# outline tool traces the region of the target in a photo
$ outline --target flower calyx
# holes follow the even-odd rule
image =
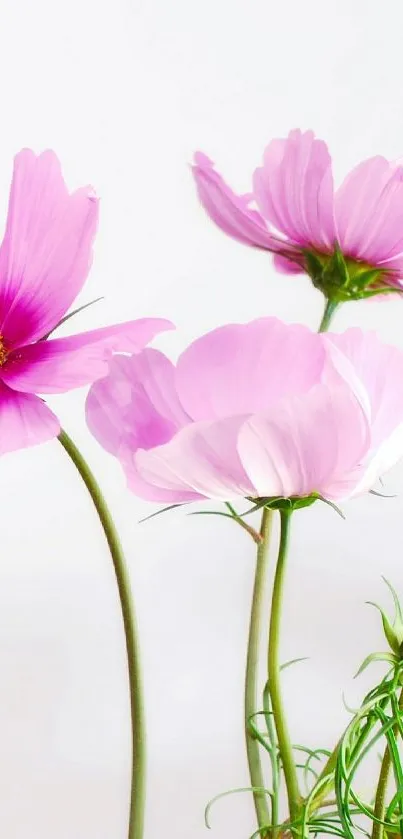
[[[402,293],[403,289],[389,280],[392,272],[380,267],[374,267],[366,263],[345,256],[336,242],[332,254],[322,254],[315,251],[304,251],[305,268],[312,281],[313,285],[321,291],[328,300],[337,303],[363,299],[386,293]]]

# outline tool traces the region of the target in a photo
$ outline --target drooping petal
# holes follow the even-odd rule
[[[25,149],[16,156],[10,195],[9,208],[5,235],[0,250],[0,332],[9,347],[15,347],[41,338],[56,325],[72,303],[84,284],[90,266],[92,246],[98,220],[98,202],[91,188],[85,187],[69,195],[62,176],[59,161],[53,152],[47,151],[37,157],[32,151]]]
[[[137,469],[143,479],[154,486],[173,491],[185,500],[191,491],[202,497],[225,501],[250,495],[254,490],[242,466],[237,450],[237,441],[239,429],[245,419],[238,416],[219,420],[214,422],[201,422],[190,424],[184,428],[167,444],[147,451],[139,450],[135,458]]]
[[[47,441],[57,436],[60,431],[59,421],[45,403],[39,397],[29,394],[17,393],[7,387],[4,383],[0,382],[0,454],[36,445]]]
[[[146,449],[161,445],[171,439],[173,435],[189,421],[179,402],[174,385],[174,367],[168,358],[155,349],[146,349],[137,355],[129,357],[115,356],[110,362],[108,376],[95,382],[88,393],[86,404],[86,419],[91,432],[105,449],[119,458],[125,472],[129,488],[137,495],[149,501],[171,502],[193,500],[200,497],[196,492],[183,493],[155,488],[140,476],[136,468],[135,455],[139,447]]]
[[[335,204],[338,238],[341,248],[346,255],[360,259],[374,265],[382,264],[393,269],[393,260],[403,255],[403,168],[395,166],[380,156],[365,161],[357,166],[347,177],[336,194]]]
[[[281,397],[290,393],[302,393],[314,385],[320,378],[326,354],[321,339],[303,325],[286,325],[276,318],[260,318],[248,324],[230,324],[216,329],[193,342],[180,357],[177,364],[176,380],[179,397],[186,411],[195,420],[211,419],[239,414],[264,412]]]
[[[242,463],[259,496],[304,497],[316,492],[325,497],[336,499],[346,497],[351,493],[363,473],[362,461],[369,448],[370,442],[369,428],[365,414],[355,396],[344,386],[330,388],[322,384],[312,389],[307,395],[290,397],[272,409],[267,415],[252,416],[240,430],[238,448]]]
[[[177,396],[174,383],[175,369],[171,361],[162,353],[148,347],[136,356],[115,356],[110,362],[108,375],[94,383],[88,393],[86,404],[86,414],[88,426],[95,437],[106,450],[116,456],[124,443],[135,452],[139,447],[146,449],[167,442],[181,428],[188,423],[189,419],[182,407]]]
[[[23,347],[11,353],[6,363],[0,370],[0,376],[8,385],[16,390],[32,393],[60,393],[86,385],[108,374],[108,362],[114,352],[137,353],[154,337],[162,331],[173,328],[172,324],[164,319],[146,318],[99,329],[68,337],[40,342]]]
[[[304,271],[303,265],[295,259],[293,260],[289,258],[283,256],[279,254],[275,254],[273,259],[273,263],[275,268],[279,273],[288,274],[296,274],[303,273]]]
[[[279,245],[269,232],[263,219],[258,212],[249,207],[250,196],[238,196],[228,187],[220,175],[215,171],[212,161],[199,151],[195,156],[192,168],[200,201],[211,219],[226,233],[242,243],[261,248],[278,251]]]
[[[291,131],[287,139],[271,141],[265,153],[263,166],[255,171],[253,184],[256,201],[263,216],[282,233],[297,245],[304,247],[314,246],[321,250],[332,250],[336,237],[333,200],[333,181],[330,156],[326,144],[322,141],[315,138],[313,132]]]

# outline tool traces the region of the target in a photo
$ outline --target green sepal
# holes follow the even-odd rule
[[[403,293],[403,288],[399,288],[392,286],[381,286],[377,288],[367,290],[360,296],[365,299],[379,295],[393,294],[397,294],[401,296]]]
[[[305,267],[315,286],[316,284],[320,289],[322,281],[324,268],[324,265],[315,253],[310,251],[305,251]]]
[[[395,293],[402,294],[403,290],[392,286],[388,284],[388,271],[379,267],[375,268],[345,256],[336,241],[332,254],[319,254],[312,251],[304,251],[305,268],[315,287],[321,291],[327,299],[337,304],[344,302],[369,298],[380,294]]]
[[[334,252],[324,269],[323,274],[323,283],[332,287],[347,287],[350,281],[350,276],[346,261],[338,244],[336,243]]]

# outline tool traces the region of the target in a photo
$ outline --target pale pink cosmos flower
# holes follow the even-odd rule
[[[163,502],[182,502],[208,498],[227,502],[236,498],[305,497],[316,494],[330,500],[344,499],[370,489],[377,478],[403,454],[403,352],[382,343],[375,335],[354,328],[341,335],[318,335],[302,325],[287,325],[274,318],[264,318],[248,323],[222,326],[194,341],[179,358],[176,366],[162,353],[150,348],[133,357],[113,357],[108,376],[91,386],[86,405],[88,426],[101,445],[121,461],[131,490],[144,499]]]
[[[367,269],[380,269],[368,278],[369,287],[374,288],[380,284],[403,288],[403,167],[378,156],[366,160],[353,169],[338,189],[334,189],[331,160],[326,144],[315,137],[312,131],[292,130],[287,139],[274,139],[265,150],[263,165],[254,172],[252,192],[244,196],[236,195],[215,170],[212,162],[199,151],[195,156],[193,170],[200,200],[210,217],[224,232],[243,243],[275,253],[276,268],[285,273],[312,272],[312,266],[307,260],[307,254],[314,254],[322,265],[326,265],[335,248],[339,248],[346,260],[352,283]],[[358,282],[357,294],[362,288]]]
[[[70,195],[63,180],[57,156],[49,150],[37,157],[31,150],[22,150],[15,159],[5,234],[0,249],[0,453],[40,443],[59,434],[59,421],[43,400],[35,394],[59,393],[88,384],[107,373],[109,360],[113,352],[138,352],[159,332],[172,326],[169,322],[157,319],[147,319],[120,324],[69,337],[47,340],[47,336],[58,325],[80,291],[88,274],[98,216],[98,201],[90,187],[83,187]]]

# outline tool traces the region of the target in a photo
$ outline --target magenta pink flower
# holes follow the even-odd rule
[[[85,187],[69,195],[62,177],[59,163],[54,153],[48,151],[37,157],[28,149],[16,155],[5,235],[0,250],[0,453],[39,443],[56,436],[60,429],[57,418],[37,393],[45,394],[58,393],[85,385],[106,374],[112,351],[138,352],[160,331],[172,327],[169,322],[157,319],[134,321],[55,340],[44,340],[54,330],[82,288],[90,267],[92,247],[98,216],[98,202],[91,188]]]
[[[120,459],[133,492],[147,500],[180,502],[208,498],[227,501],[239,497],[307,497],[315,493],[327,499],[341,499],[368,490],[379,476],[403,454],[403,352],[381,343],[375,335],[352,328],[343,335],[318,335],[299,325],[286,325],[274,318],[263,318],[245,325],[225,325],[199,338],[186,349],[175,366],[161,353],[150,348],[133,357],[113,357],[108,376],[92,385],[87,400],[87,418],[90,429],[102,446]]]
[[[313,136],[313,132],[293,130],[286,139],[273,140],[266,149],[262,166],[255,171],[253,178],[253,192],[244,196],[235,195],[215,170],[211,161],[202,153],[196,153],[193,170],[200,199],[208,214],[223,231],[239,241],[274,253],[276,268],[287,273],[308,272],[318,286],[330,297],[344,299],[365,296],[383,286],[402,288],[403,275],[403,167],[378,156],[362,162],[347,177],[338,190],[334,191],[331,160],[326,144]],[[344,258],[344,267],[329,265],[332,255],[339,250]],[[321,275],[327,268],[327,278]]]

